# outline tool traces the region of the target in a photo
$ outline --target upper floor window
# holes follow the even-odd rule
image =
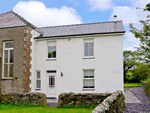
[[[94,40],[92,39],[88,40],[84,40],[84,56],[94,56]]]
[[[56,42],[48,42],[48,58],[56,58]]]
[[[3,77],[12,77],[13,75],[13,42],[11,41],[9,42],[4,42],[3,51]]]

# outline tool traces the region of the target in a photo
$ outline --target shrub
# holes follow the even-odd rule
[[[136,67],[133,71],[133,74],[134,78],[138,81],[143,80],[143,81],[147,79],[149,76],[150,78],[150,66],[148,64],[144,64],[142,63],[138,65],[137,68]]]
[[[146,81],[145,79],[145,83],[144,86],[145,92],[149,97],[150,99],[150,79],[149,77]]]

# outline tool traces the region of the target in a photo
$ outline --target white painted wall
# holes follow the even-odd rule
[[[56,77],[56,96],[57,98],[60,93],[66,92],[83,93],[104,93],[108,91],[113,92],[117,90],[124,90],[123,87],[123,44],[122,35],[118,36],[114,36],[107,36],[91,37],[94,38],[94,55],[95,59],[83,59],[84,55],[84,40],[82,40],[87,38],[72,38],[69,42],[68,39],[57,39],[56,42],[57,56],[57,60],[55,61],[46,61],[47,57],[47,41],[52,41],[50,40],[41,40],[35,41],[35,45],[34,54],[35,54],[34,71],[39,70],[41,71],[41,91],[36,91],[35,88],[35,77],[36,77],[35,73],[32,73],[32,91],[35,92],[41,92],[46,93],[47,89],[46,84],[47,86],[46,81],[48,78],[46,70],[57,70]],[[82,91],[83,87],[83,69],[95,69],[95,91]],[[61,76],[60,72],[62,72],[64,76],[62,78]]]

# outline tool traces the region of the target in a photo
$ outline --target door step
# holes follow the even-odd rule
[[[58,103],[58,99],[55,97],[48,97],[46,98],[47,102],[48,103]]]
[[[56,99],[56,97],[46,97],[46,99]]]

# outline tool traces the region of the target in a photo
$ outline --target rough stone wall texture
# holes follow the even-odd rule
[[[70,105],[78,106],[83,105],[91,106],[92,105],[97,105],[101,103],[102,103],[103,100],[107,98],[107,97],[111,95],[112,94],[98,93],[82,93],[76,94],[71,92],[69,93],[63,93],[59,95],[58,105],[62,107],[64,107]]]
[[[0,98],[1,102],[1,103],[6,104],[12,103],[13,104],[24,104],[27,105],[25,104],[30,105],[36,105],[34,106],[38,105],[42,105],[47,106],[47,104],[46,95],[42,93],[27,93],[23,94],[2,94],[1,96],[1,100]]]
[[[111,96],[109,96],[100,104],[91,112],[93,113],[123,113],[124,110],[126,106],[125,102],[125,98],[122,92],[123,91],[118,91],[114,92]]]
[[[2,61],[0,64],[0,74],[1,88],[1,92],[2,94],[15,93],[22,93],[29,92],[30,90],[29,83],[30,85],[30,79],[29,79],[31,74],[30,73],[30,44],[31,44],[30,40],[31,36],[31,32],[32,28],[27,26],[25,27],[18,27],[10,28],[0,29],[0,56],[3,60],[3,42],[8,41],[13,41],[14,45],[13,46],[13,75],[12,79],[3,79],[2,76]]]

